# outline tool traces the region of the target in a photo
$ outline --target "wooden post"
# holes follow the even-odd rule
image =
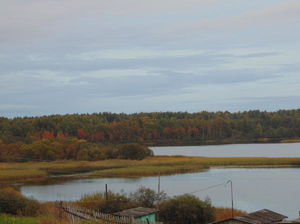
[[[106,202],[108,199],[108,193],[107,184],[105,184],[105,196]]]
[[[64,202],[60,201],[59,202],[59,220],[60,224],[61,224],[62,220],[62,217],[63,205],[62,203]]]

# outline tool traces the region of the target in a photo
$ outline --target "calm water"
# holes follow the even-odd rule
[[[266,208],[279,212],[286,215],[290,218],[297,218],[300,207],[300,168],[281,168],[265,169],[259,168],[255,169],[241,168],[229,168],[223,169],[215,168],[204,172],[197,173],[166,176],[161,177],[161,188],[170,196],[193,192],[207,187],[213,185],[223,183],[230,179],[233,181],[234,193],[234,203],[237,208],[250,212],[261,209]],[[99,191],[103,191],[106,183],[109,189],[116,192],[131,192],[135,190],[140,186],[145,186],[153,189],[157,189],[157,177],[134,178],[112,178],[90,179],[75,180],[59,184],[39,186],[24,186],[20,189],[25,195],[30,196],[42,201],[65,200],[74,200],[79,199],[81,195]],[[220,206],[230,207],[230,185],[224,185],[194,193],[204,200],[207,196],[211,198],[213,205]]]
[[[199,146],[181,146],[159,147],[151,147],[155,155],[178,155],[193,156],[216,157],[300,157],[300,143],[291,143],[283,144],[276,143],[274,144],[239,144],[221,145]]]

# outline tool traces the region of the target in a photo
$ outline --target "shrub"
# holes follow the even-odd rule
[[[5,213],[17,215],[32,216],[34,216],[38,214],[39,210],[39,203],[33,199],[29,199],[24,196],[19,192],[11,188],[5,188],[0,190],[0,213]]]
[[[112,213],[124,210],[136,206],[136,204],[134,203],[128,198],[125,195],[117,193],[112,193],[114,192],[109,191],[107,195],[107,199],[105,193],[96,193],[88,195],[85,195],[77,202],[79,206],[80,206],[95,210],[105,213]]]
[[[209,201],[203,201],[192,195],[186,194],[184,195],[175,197],[161,202],[159,207],[160,213],[160,218],[164,223],[169,224],[203,224],[208,223],[214,220],[214,210]]]
[[[141,160],[148,156],[152,156],[153,154],[152,150],[147,147],[140,144],[134,143],[130,143],[128,144],[124,144],[120,146],[119,147],[117,152],[118,158],[122,159]]]
[[[141,206],[146,207],[154,207],[155,202],[157,202],[166,199],[166,197],[167,197],[165,192],[160,192],[159,194],[157,193],[153,190],[152,189],[141,186],[139,189],[137,189],[134,193],[130,194],[130,198]]]
[[[216,207],[215,210],[215,221],[218,221],[227,219],[232,217],[232,212],[231,208]],[[234,209],[234,216],[240,216],[248,214],[244,211]]]

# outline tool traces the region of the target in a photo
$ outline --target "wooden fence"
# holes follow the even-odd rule
[[[105,223],[118,224],[162,224],[162,222],[151,222],[147,221],[135,220],[133,218],[129,217],[121,216],[123,217],[113,215],[111,214],[107,214],[96,211],[89,209],[84,208],[77,206],[74,203],[59,201],[57,203],[56,201],[56,206],[63,211],[67,213],[72,216],[75,216],[76,218],[94,221],[97,222],[97,221],[101,221]]]

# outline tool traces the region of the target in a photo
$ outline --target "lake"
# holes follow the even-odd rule
[[[237,144],[219,145],[197,146],[180,146],[158,147],[150,147],[153,151],[155,155],[176,155],[193,156],[216,157],[300,157],[300,143],[276,143],[272,144],[267,143],[263,144]]]
[[[217,185],[232,179],[234,194],[234,206],[239,209],[251,212],[261,209],[267,208],[286,215],[290,218],[297,218],[300,207],[300,168],[274,168],[270,169],[264,168],[213,168],[203,172],[165,176],[161,176],[161,189],[171,196],[194,192],[194,194],[202,199],[210,197],[213,205],[227,207],[231,207],[230,184],[224,184],[207,190],[208,186]],[[153,189],[157,189],[158,177],[144,177],[142,178],[111,178],[83,179],[68,181],[60,184],[46,185],[21,186],[21,192],[27,196],[31,196],[42,201],[67,200],[75,200],[79,199],[81,195],[96,192],[103,191],[107,183],[109,190],[116,192],[130,192],[134,191],[140,186],[145,186]]]

